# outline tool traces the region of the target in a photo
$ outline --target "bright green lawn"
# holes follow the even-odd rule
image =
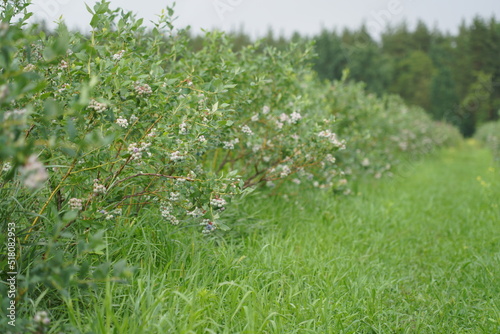
[[[493,170],[488,151],[473,148],[470,144],[458,150],[451,150],[422,162],[407,164],[394,179],[361,182],[355,196],[339,197],[319,192],[298,190],[286,200],[281,196],[264,199],[251,198],[240,208],[234,230],[225,235],[225,240],[208,241],[199,236],[187,239],[185,231],[163,236],[139,222],[122,234],[111,236],[117,239],[121,248],[111,252],[110,256],[125,257],[140,268],[130,286],[109,284],[106,292],[94,298],[91,306],[79,304],[74,297],[71,323],[76,324],[81,332],[108,333],[500,333],[500,170]]]

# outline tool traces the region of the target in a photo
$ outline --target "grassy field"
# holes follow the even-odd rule
[[[109,236],[123,241],[120,249],[108,250],[110,257],[125,257],[139,268],[130,285],[108,283],[102,295],[79,295],[60,308],[70,308],[70,322],[78,327],[80,332],[107,333],[500,333],[500,327],[500,192],[500,173],[486,150],[476,148],[470,143],[461,148],[443,152],[422,162],[409,163],[392,179],[361,181],[352,197],[342,197],[297,188],[286,197],[272,196],[264,200],[251,197],[235,211],[235,228],[221,239],[203,241],[201,236],[188,239],[182,231],[160,236],[153,226],[146,229],[140,221],[132,225],[126,234]],[[91,299],[92,307],[78,301]]]

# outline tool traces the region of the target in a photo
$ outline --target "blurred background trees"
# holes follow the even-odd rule
[[[315,40],[317,56],[314,61],[313,67],[321,78],[329,80],[341,79],[344,69],[349,69],[349,80],[364,82],[367,91],[379,95],[390,93],[399,94],[407,103],[423,107],[437,120],[445,121],[458,126],[464,135],[471,136],[479,125],[489,121],[498,120],[500,107],[500,20],[477,17],[467,25],[464,21],[455,35],[429,27],[421,20],[411,30],[406,23],[395,26],[388,26],[380,36],[372,36],[365,25],[355,30],[345,29],[341,31],[325,29],[316,36],[302,36],[295,34],[288,39],[281,36],[276,36],[270,31],[262,42],[262,47],[273,46],[282,49],[290,42],[298,43],[311,40]],[[232,34],[235,42],[235,48],[241,48],[250,43],[251,39],[241,30]],[[193,39],[193,47],[203,41]]]

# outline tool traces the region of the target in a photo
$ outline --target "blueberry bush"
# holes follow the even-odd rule
[[[75,291],[98,288],[107,282],[124,282],[132,276],[134,263],[111,256],[108,246],[134,240],[118,240],[112,235],[141,222],[145,233],[166,234],[179,230],[214,237],[231,228],[231,219],[224,214],[233,201],[243,201],[251,191],[266,195],[265,189],[291,183],[349,193],[349,180],[368,174],[378,178],[388,174],[405,159],[460,142],[458,131],[448,125],[433,122],[422,109],[407,106],[396,96],[378,97],[366,94],[362,84],[320,81],[309,65],[315,49],[311,44],[290,45],[287,51],[261,47],[258,43],[234,52],[230,40],[221,32],[207,32],[201,50],[190,49],[188,31],[173,28],[173,9],[167,7],[153,27],[147,27],[130,12],[110,8],[108,2],[103,1],[88,9],[92,14],[89,33],[70,32],[62,22],[54,32],[46,33],[35,24],[27,24],[29,5],[23,2],[4,2],[0,16],[0,217],[5,231],[9,222],[16,223],[17,259],[19,266],[18,305],[31,305],[19,310],[19,324],[29,332],[43,332],[47,317],[45,313],[35,313],[41,300],[49,300],[45,305],[54,307],[71,303]],[[153,221],[163,221],[161,227],[147,225]],[[8,259],[2,255],[0,262],[4,268]]]

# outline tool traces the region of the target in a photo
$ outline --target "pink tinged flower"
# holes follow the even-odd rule
[[[124,118],[121,116],[120,115],[116,121],[116,125],[117,124],[122,127],[125,128],[127,128],[129,124],[126,118]]]
[[[62,60],[59,65],[59,67],[58,65],[59,69],[64,69],[68,68],[68,63],[64,60]]]
[[[83,207],[83,200],[81,199],[75,198],[71,198],[69,201],[69,205],[71,209],[72,210],[81,211]]]
[[[134,89],[139,96],[149,95],[152,94],[152,90],[150,86],[147,84],[142,84],[142,85],[138,82],[137,81],[134,85]]]
[[[282,113],[279,117],[280,121],[283,123],[288,122],[290,119],[288,115],[284,113]]]
[[[156,129],[154,128],[147,134],[147,138],[148,137],[152,138],[156,136]]]
[[[92,109],[99,113],[100,113],[106,110],[107,109],[107,105],[103,103],[97,102],[96,100],[92,99],[89,104],[88,108]]]
[[[38,188],[47,180],[49,176],[44,166],[38,159],[37,155],[31,155],[24,166],[19,168],[20,174],[23,179],[24,185],[30,188],[34,189]]]
[[[140,147],[137,143],[132,143],[128,146],[127,150],[130,155],[131,153],[131,159],[134,160],[138,160],[142,158],[142,152],[146,149],[147,149],[149,145],[146,145],[146,147],[143,143]]]

